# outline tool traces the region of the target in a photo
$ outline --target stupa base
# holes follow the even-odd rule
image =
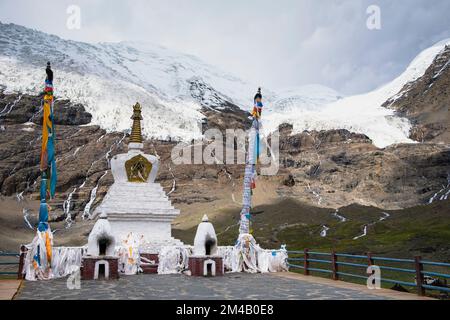
[[[101,279],[110,280],[115,280],[119,279],[118,261],[119,259],[118,257],[98,256],[83,256],[81,265],[80,270],[81,280],[96,280]]]
[[[204,277],[224,276],[224,269],[223,258],[219,256],[190,256],[189,259],[189,269],[191,273],[191,276],[206,276]]]

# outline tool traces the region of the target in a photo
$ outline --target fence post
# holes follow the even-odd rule
[[[309,274],[309,249],[305,249],[304,252],[304,274],[308,276]]]
[[[26,255],[28,248],[27,250],[26,246],[22,245],[20,248],[19,264],[17,278],[19,280],[23,279],[23,271],[25,255]]]
[[[416,281],[418,293],[419,296],[424,296],[425,294],[425,288],[423,288],[424,277],[422,272],[423,270],[423,265],[421,262],[421,256],[416,256],[415,259],[416,280]]]
[[[368,262],[368,266],[370,266],[374,265],[374,261],[372,257],[372,253],[370,252],[367,253]]]
[[[337,257],[336,253],[334,250],[331,255],[332,269],[332,276],[333,280],[339,280],[338,270]]]

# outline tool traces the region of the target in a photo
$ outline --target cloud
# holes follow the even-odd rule
[[[332,87],[346,94],[358,93],[374,89],[399,75],[420,51],[440,40],[450,37],[450,24],[447,15],[450,10],[450,1],[446,0],[362,0],[358,1],[346,0],[286,0],[278,2],[266,0],[253,1],[173,0],[169,1],[145,0],[124,1],[120,0],[103,0],[93,1],[83,0],[27,1],[1,0],[0,5],[0,20],[20,24],[71,39],[90,42],[132,40],[152,42],[195,55],[212,64],[258,84],[274,88],[290,87],[313,83],[318,83]],[[381,8],[382,30],[371,31],[366,28],[366,8],[373,3]],[[66,28],[67,7],[72,4],[80,5],[82,15],[82,29],[73,31]]]

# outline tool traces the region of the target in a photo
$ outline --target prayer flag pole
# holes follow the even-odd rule
[[[252,205],[252,192],[256,187],[256,179],[257,175],[256,170],[256,165],[258,161],[260,152],[260,132],[261,124],[260,122],[263,105],[262,100],[261,88],[259,88],[254,98],[254,107],[252,113],[253,119],[249,137],[249,147],[247,152],[244,179],[243,202],[243,206],[240,215],[240,226],[239,231],[240,235],[245,234],[251,234],[250,224],[251,216],[250,212]]]
[[[48,215],[49,207],[47,203],[47,199],[51,199],[55,196],[57,178],[55,154],[55,136],[53,120],[53,72],[48,61],[46,70],[47,78],[46,76],[43,103],[42,143],[41,147],[40,164],[41,179],[40,188],[40,199],[39,220],[36,237],[33,240],[29,254],[33,270],[27,270],[26,276],[27,280],[46,279],[52,278],[51,264],[52,258],[53,236],[48,223]]]

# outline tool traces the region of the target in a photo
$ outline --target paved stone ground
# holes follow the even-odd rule
[[[71,290],[67,289],[65,278],[49,281],[38,281],[34,282],[24,281],[14,299],[98,299],[102,300],[111,299],[124,299],[171,300],[175,299],[196,300],[208,299],[253,300],[297,300],[301,299],[308,300],[314,299],[321,300],[333,299],[346,300],[381,300],[386,298],[358,290],[335,287],[323,284],[285,278],[267,274],[227,274],[223,277],[210,278],[196,277],[190,277],[183,275],[148,275],[122,276],[118,281],[82,281],[80,290]]]
[[[11,300],[14,296],[16,293],[21,283],[21,280],[9,280],[1,279],[0,282],[0,300]]]

